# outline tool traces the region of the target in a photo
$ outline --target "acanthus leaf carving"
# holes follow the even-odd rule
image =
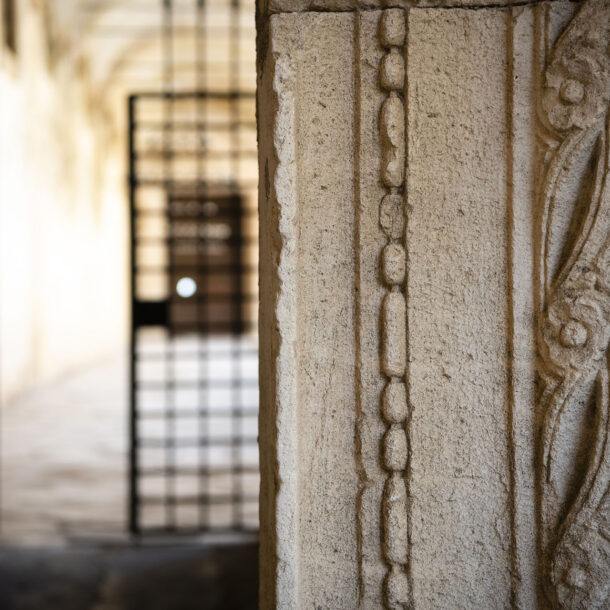
[[[609,398],[610,282],[610,4],[605,0],[586,0],[555,44],[544,74],[544,88],[542,99],[543,121],[551,136],[545,156],[540,193],[541,218],[540,233],[540,312],[538,342],[542,388],[539,400],[541,420],[540,459],[540,519],[546,595],[554,608],[608,608],[610,597],[610,404]],[[558,441],[564,421],[572,416],[584,406],[589,431],[583,463],[566,468],[566,451]],[[571,477],[574,483],[566,486],[557,481]],[[582,172],[583,158],[588,171]]]

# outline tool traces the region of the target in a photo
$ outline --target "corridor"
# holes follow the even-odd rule
[[[253,0],[0,0],[0,397],[0,608],[11,610],[121,610],[135,608],[190,609],[204,593],[210,608],[254,607],[258,523],[258,270],[257,161],[255,104],[255,16]],[[161,573],[184,589],[182,598],[163,591]],[[231,591],[228,583],[235,577],[247,583],[241,592]]]

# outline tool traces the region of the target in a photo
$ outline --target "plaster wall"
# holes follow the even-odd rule
[[[127,310],[127,212],[122,138],[88,84],[86,61],[68,56],[56,63],[50,51],[48,25],[38,3],[18,2],[18,53],[2,50],[0,58],[0,392],[4,401],[40,382],[48,381],[115,351],[125,343]]]

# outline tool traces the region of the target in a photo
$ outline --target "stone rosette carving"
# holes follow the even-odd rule
[[[383,586],[385,607],[391,609],[410,608],[411,591],[407,573],[408,561],[407,469],[408,461],[408,441],[407,434],[408,406],[405,380],[407,363],[405,282],[406,278],[406,256],[404,240],[405,138],[405,113],[403,92],[405,85],[405,63],[403,49],[406,37],[405,12],[401,9],[389,9],[382,12],[379,25],[379,40],[385,51],[379,66],[379,85],[387,94],[380,111],[379,124],[381,147],[381,181],[387,192],[380,203],[379,212],[380,225],[388,241],[381,254],[380,267],[381,279],[388,289],[381,307],[381,366],[386,382],[381,399],[381,415],[387,426],[382,442],[381,463],[388,475],[384,485],[381,511],[382,519],[381,539],[383,555],[388,567]]]
[[[609,396],[610,282],[610,1],[588,0],[583,3],[553,47],[544,71],[541,109],[546,139],[540,194],[540,312],[538,337],[539,369],[542,385],[539,401],[541,422],[539,491],[544,590],[552,607],[576,609],[610,608],[610,401]],[[559,440],[566,432],[585,438],[584,459],[566,470],[566,449]],[[566,423],[584,405],[585,424]],[[563,478],[573,482],[569,486],[558,482]]]

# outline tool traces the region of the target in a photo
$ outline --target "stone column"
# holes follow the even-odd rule
[[[609,443],[610,229],[610,2],[603,0],[533,2],[525,0],[403,0],[387,6],[378,0],[269,0],[258,7],[261,264],[261,607],[294,609],[408,608],[419,609],[610,608],[610,448]]]

